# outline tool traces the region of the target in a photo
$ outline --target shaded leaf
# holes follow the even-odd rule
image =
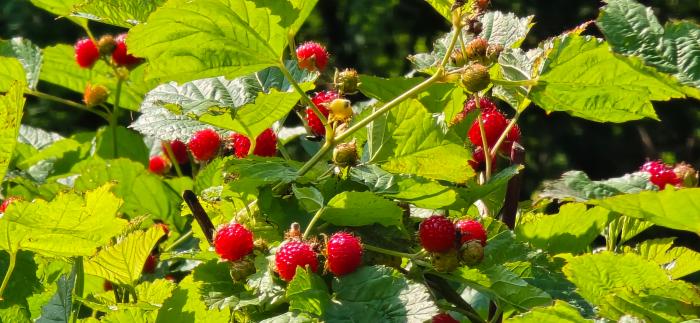
[[[542,191],[537,194],[537,198],[572,200],[582,202],[592,199],[598,199],[628,193],[637,193],[647,190],[655,190],[655,186],[649,180],[650,175],[646,172],[638,172],[625,175],[621,177],[598,181],[592,181],[583,171],[568,171],[562,175],[561,179],[544,182]]]
[[[26,76],[24,79],[30,89],[35,89],[38,81],[42,63],[42,54],[41,49],[28,40],[20,37],[16,37],[9,40],[0,40],[0,56],[10,58],[12,57],[17,58],[22,65]],[[0,84],[2,84],[8,80],[7,77],[12,75],[15,73],[12,64],[8,64],[10,65],[7,72],[3,73],[0,72]],[[6,90],[6,86],[0,85],[0,90]],[[23,80],[20,78],[11,78],[10,76],[9,80]]]

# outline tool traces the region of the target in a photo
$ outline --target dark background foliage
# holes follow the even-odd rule
[[[562,113],[547,115],[540,109],[532,107],[523,115],[521,123],[524,145],[528,151],[524,194],[529,195],[542,180],[555,178],[568,169],[582,169],[595,179],[612,177],[636,170],[646,158],[663,158],[666,162],[687,161],[698,167],[700,159],[700,101],[678,100],[656,104],[658,114],[662,121],[646,120],[621,124],[600,124],[574,118]],[[315,39],[326,44],[333,57],[334,64],[340,68],[353,67],[362,73],[384,76],[399,76],[408,72],[410,67],[406,57],[412,53],[428,51],[439,34],[449,30],[449,25],[424,0],[321,0],[297,41]],[[539,41],[556,35],[586,21],[595,19],[601,2],[589,0],[548,1],[522,0],[494,0],[491,5],[495,10],[510,11],[520,16],[534,15],[536,23],[524,45],[525,48],[535,47]],[[42,47],[58,43],[72,43],[85,32],[65,19],[56,19],[50,14],[32,6],[28,1],[1,1],[0,6],[0,38],[6,39],[15,36],[27,37]],[[46,102],[29,99],[24,123],[67,134],[97,129],[101,121],[91,115]],[[662,22],[672,19],[700,20],[700,0],[654,0],[641,2],[654,8]],[[81,96],[41,84],[44,91],[78,100]],[[91,27],[95,35],[120,30],[92,22]],[[596,26],[591,26],[589,32],[597,35]]]

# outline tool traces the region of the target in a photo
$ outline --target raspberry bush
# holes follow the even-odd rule
[[[455,322],[589,322],[596,321],[677,322],[700,319],[699,253],[677,241],[700,241],[700,190],[694,165],[648,160],[617,178],[594,180],[575,169],[543,184],[530,200],[519,201],[526,149],[521,138],[538,136],[517,125],[523,114],[535,108],[601,123],[633,122],[645,118],[658,119],[652,102],[700,98],[700,26],[686,20],[661,24],[650,9],[632,0],[606,0],[596,21],[587,22],[528,49],[520,46],[536,19],[499,11],[486,1],[427,1],[451,24],[451,31],[439,36],[430,52],[410,55],[411,77],[380,78],[349,66],[335,66],[333,57],[320,42],[296,36],[318,0],[233,0],[95,1],[58,5],[46,0],[31,2],[80,26],[86,35],[73,43],[40,48],[27,39],[0,40],[0,92],[2,203],[0,210],[0,320],[10,322]],[[29,97],[52,101],[102,117],[107,126],[66,137],[21,124],[25,103]],[[94,23],[124,28],[119,34],[95,34]],[[77,93],[65,99],[45,92],[53,86]],[[654,232],[671,232],[670,238],[655,238]]]

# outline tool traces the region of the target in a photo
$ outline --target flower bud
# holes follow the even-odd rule
[[[681,185],[687,188],[696,187],[698,184],[698,172],[689,164],[685,163],[681,163],[676,165],[673,171],[681,181]]]
[[[88,107],[92,107],[104,103],[107,99],[109,95],[109,90],[105,86],[101,85],[94,85],[88,84],[85,89],[83,100]]]
[[[477,92],[486,89],[490,83],[490,77],[489,70],[484,66],[480,64],[472,64],[465,70],[461,77],[461,81],[463,86],[470,92]]]
[[[334,149],[333,154],[333,160],[336,165],[340,167],[346,167],[355,165],[358,159],[357,148],[354,140],[350,142],[338,144]]]
[[[359,77],[357,71],[353,69],[347,69],[336,73],[334,77],[334,84],[338,92],[346,94],[352,94],[357,93],[359,84]]]
[[[111,34],[105,34],[98,40],[97,45],[100,54],[108,56],[111,55],[116,45],[116,42],[114,38]]]

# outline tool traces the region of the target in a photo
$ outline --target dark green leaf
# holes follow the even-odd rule
[[[61,322],[69,323],[71,317],[73,297],[72,297],[76,279],[76,265],[75,265],[69,276],[63,275],[56,283],[58,288],[56,292],[48,303],[42,309],[42,315],[36,322],[40,323]]]
[[[109,159],[126,158],[139,163],[145,166],[148,165],[149,157],[149,152],[141,136],[137,133],[121,126],[117,126],[113,132],[111,127],[104,127],[97,131],[95,154],[104,159]]]
[[[562,178],[554,181],[544,182],[542,191],[538,193],[538,198],[572,200],[582,202],[592,199],[598,199],[626,193],[636,193],[647,190],[654,190],[655,186],[650,182],[648,173],[644,172],[639,172],[628,174],[618,178],[613,178],[600,181],[592,181],[583,171],[568,171],[562,175]]]
[[[294,195],[302,208],[311,213],[315,212],[321,208],[324,204],[324,200],[323,196],[319,190],[312,186],[308,187],[301,187],[293,184],[292,189]]]

